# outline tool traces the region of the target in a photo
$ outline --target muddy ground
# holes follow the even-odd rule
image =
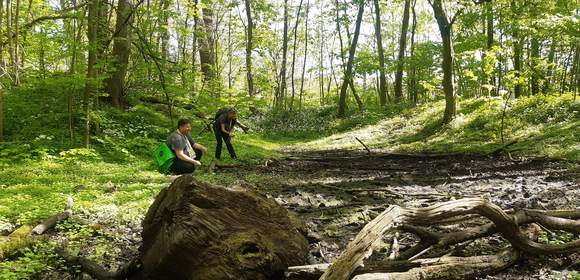
[[[390,205],[395,204],[408,207],[424,207],[439,202],[468,197],[484,197],[505,209],[533,208],[538,209],[572,209],[580,207],[580,163],[550,160],[466,155],[441,155],[377,153],[370,155],[364,152],[335,150],[312,152],[291,152],[286,157],[268,161],[261,165],[219,169],[216,173],[225,173],[250,183],[288,209],[296,213],[309,229],[310,253],[309,264],[332,262],[342,251],[363,226]],[[499,274],[485,279],[579,279],[580,254],[565,256],[524,257],[518,264]],[[140,224],[126,227],[103,229],[98,231],[110,230],[115,238],[109,241],[117,250],[108,255],[106,263],[100,262],[108,269],[113,270],[137,256],[137,249],[140,244]],[[452,252],[456,255],[478,255],[494,253],[510,244],[497,235],[492,237],[462,245]],[[40,279],[90,279],[85,275],[72,275],[64,272],[63,268],[44,273]],[[541,231],[540,242],[563,242],[580,237],[554,232],[548,233]],[[388,256],[393,233],[385,235],[381,248],[371,258],[380,259]],[[402,251],[418,241],[411,234],[402,234],[398,239]],[[91,224],[100,218],[90,214],[79,213],[74,217],[77,222],[84,220]],[[92,238],[82,245],[82,251],[90,255],[96,247]],[[479,219],[461,224],[465,227],[483,224],[485,220]],[[55,233],[51,239],[62,239],[61,234]],[[459,230],[439,227],[437,231]]]
[[[341,151],[294,153],[285,158],[266,162],[263,166],[221,171],[242,174],[255,173],[262,175],[256,185],[283,206],[295,212],[306,223],[311,234],[310,263],[332,262],[366,223],[392,204],[410,207],[423,207],[439,202],[468,197],[483,197],[505,209],[533,208],[538,209],[573,209],[579,207],[580,197],[580,180],[578,163],[536,159],[478,156],[471,155],[369,154],[365,152]],[[496,276],[488,276],[488,279],[577,279],[574,272],[580,270],[580,254],[566,256],[548,257],[525,257],[518,264]],[[483,240],[475,241],[455,251],[456,255],[472,255],[492,253],[508,245],[499,235]],[[543,242],[560,242],[579,237],[555,232],[546,233],[542,231],[539,239]],[[392,235],[386,235],[383,248],[372,257],[381,258],[388,254]],[[402,235],[399,240],[403,250],[417,241],[412,235]],[[463,225],[468,226],[484,223],[482,218]]]

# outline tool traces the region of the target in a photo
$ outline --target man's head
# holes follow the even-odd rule
[[[237,119],[237,111],[234,109],[233,109],[229,111],[228,114],[228,118],[231,119]]]
[[[180,132],[185,135],[191,131],[191,124],[192,124],[191,120],[187,119],[180,119],[178,122],[177,127]]]

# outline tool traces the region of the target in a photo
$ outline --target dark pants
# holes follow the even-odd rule
[[[233,159],[237,158],[233,145],[231,143],[231,136],[227,134],[222,133],[220,128],[214,127],[214,132],[217,144],[216,145],[215,156],[217,159],[221,159],[222,141],[225,142],[228,151],[230,155]]]
[[[178,175],[188,173],[193,173],[196,168],[194,164],[181,160],[176,157],[171,167],[171,171],[173,174]],[[195,157],[194,159],[199,161],[201,159],[202,155],[202,151],[194,148],[195,153]]]

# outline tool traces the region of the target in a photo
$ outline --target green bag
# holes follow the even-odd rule
[[[162,143],[154,150],[153,155],[158,166],[158,169],[160,173],[166,174],[168,173],[170,168],[173,163],[175,156],[174,152],[172,151],[166,143]]]

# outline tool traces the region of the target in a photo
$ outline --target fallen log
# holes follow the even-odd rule
[[[32,231],[32,227],[28,225],[23,225],[17,229],[7,236],[2,236],[0,239],[0,260],[2,260],[16,251],[20,249],[29,246],[34,241],[28,237]]]
[[[469,257],[444,257],[432,259],[426,259],[414,261],[421,264],[421,267],[413,268],[405,272],[383,273],[375,273],[361,274],[356,276],[351,280],[419,280],[430,279],[453,280],[473,279],[477,277],[496,273],[514,264],[519,259],[519,253],[514,250],[507,250],[496,255],[489,255]]]
[[[566,254],[580,252],[580,240],[559,244],[542,244],[531,240],[519,229],[518,215],[512,216],[508,214],[499,207],[480,198],[468,198],[446,202],[423,208],[405,208],[394,205],[388,208],[364,227],[338,258],[325,272],[320,279],[324,280],[331,279],[336,280],[349,279],[354,271],[363,264],[363,260],[370,255],[380,239],[387,231],[395,229],[401,225],[433,225],[442,220],[464,215],[478,214],[491,220],[495,226],[495,230],[511,243],[514,248],[528,254]],[[548,212],[528,211],[519,213],[530,222],[542,223],[546,228],[555,227],[562,230],[577,230],[577,221],[569,219],[550,216]],[[481,233],[475,232],[472,236],[476,236]]]
[[[46,219],[33,228],[31,225],[23,225],[7,236],[0,236],[0,261],[17,251],[33,244],[38,239],[31,234],[42,235],[46,230],[50,229],[63,220],[69,218],[72,214],[72,208],[74,203],[71,197],[68,197],[67,203],[63,212]]]
[[[412,261],[375,261],[367,263],[363,266],[357,267],[353,273],[354,279],[365,280],[375,279],[379,280],[390,279],[416,280],[435,279],[456,279],[460,280],[465,279],[472,279],[479,276],[494,274],[514,264],[518,259],[520,254],[516,250],[509,249],[494,255],[488,255],[469,257],[459,257],[445,256],[436,258],[420,259]],[[319,278],[332,264],[317,264],[315,265],[289,267],[286,273],[286,280],[314,280]]]
[[[67,203],[63,212],[46,219],[32,229],[32,233],[39,235],[43,234],[45,231],[53,227],[58,223],[72,216],[73,212],[72,209],[74,205],[74,201],[70,195],[67,199]]]

